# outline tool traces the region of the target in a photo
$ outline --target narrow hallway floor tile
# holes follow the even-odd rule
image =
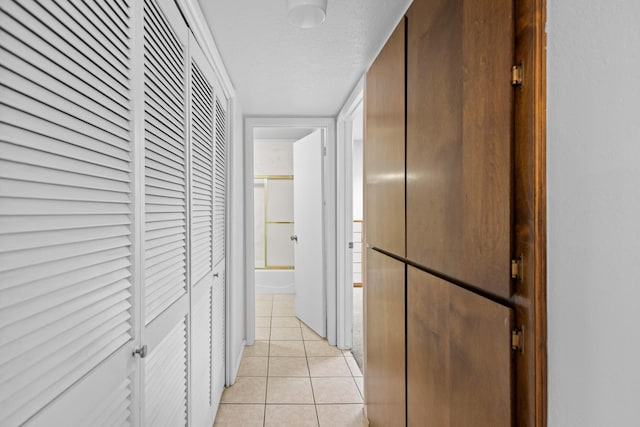
[[[331,345],[294,315],[294,295],[281,295],[256,295],[256,340],[253,345],[245,347],[235,384],[224,391],[215,421],[214,427],[307,427],[363,427],[368,425],[363,410],[363,376],[350,350],[341,350]]]

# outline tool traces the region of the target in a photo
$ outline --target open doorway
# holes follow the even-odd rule
[[[364,226],[363,207],[363,165],[364,121],[363,100],[364,76],[350,95],[338,117],[338,139],[337,162],[338,197],[337,212],[338,216],[337,233],[338,283],[338,347],[346,349],[350,349],[360,367],[363,368],[363,337],[364,317],[363,296],[365,283],[364,270],[364,248],[362,243]]]
[[[352,124],[351,140],[352,150],[352,233],[352,266],[353,300],[352,304],[353,310],[352,316],[353,322],[352,346],[351,351],[358,365],[362,368],[364,356],[363,329],[363,282],[363,269],[364,265],[363,248],[364,215],[363,192],[364,187],[363,178],[363,134],[364,126],[363,119],[364,115],[362,102],[354,113]]]
[[[335,184],[335,180],[327,186],[327,176],[335,175],[335,163],[326,160],[326,154],[335,139],[335,121],[324,119],[298,119],[250,118],[245,121],[245,198],[247,208],[245,214],[246,236],[247,344],[265,339],[268,332],[260,323],[268,299],[273,304],[278,300],[321,337],[333,338],[335,343],[335,286],[331,286],[331,278],[335,276],[335,260],[326,254],[330,236],[335,244],[335,214],[331,216],[330,190]]]
[[[290,240],[294,233],[294,215],[293,192],[294,179],[293,158],[293,143],[312,133],[315,129],[309,128],[259,127],[254,129],[253,142],[254,153],[253,170],[254,214],[254,242],[255,290],[256,294],[295,294],[294,275],[295,262],[294,257],[294,241]]]
[[[254,131],[254,228],[255,269],[256,316],[261,317],[259,306],[265,311],[268,304],[259,304],[269,300],[268,295],[278,295],[283,310],[294,315],[321,337],[326,337],[326,302],[324,273],[323,214],[323,161],[324,131],[318,128],[278,127],[256,127]],[[256,340],[268,339],[268,330],[257,325]]]

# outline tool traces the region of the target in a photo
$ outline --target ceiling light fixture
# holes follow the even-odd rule
[[[327,0],[286,0],[288,21],[292,25],[302,28],[310,28],[318,26],[324,22],[326,17]]]

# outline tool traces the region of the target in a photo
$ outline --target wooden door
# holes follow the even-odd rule
[[[510,267],[512,234],[512,179],[513,91],[509,74],[513,64],[514,34],[513,0],[422,0],[414,2],[408,13],[407,82],[407,258],[428,269],[479,289],[504,298],[511,297]]]
[[[365,94],[364,189],[365,193],[364,222],[366,228],[364,237],[368,245],[401,256],[405,256],[405,60],[405,23],[403,19],[397,27],[373,64],[367,74]]]
[[[374,250],[368,250],[367,261],[367,282],[364,288],[365,308],[365,343],[366,347],[365,352],[366,359],[365,368],[365,393],[368,416],[371,426],[400,426],[405,424],[405,267],[404,263]]]
[[[513,423],[511,330],[513,321],[513,313],[511,309],[447,282],[413,267],[407,267],[407,426],[450,426],[509,427]]]

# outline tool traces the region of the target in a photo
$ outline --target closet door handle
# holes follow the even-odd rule
[[[142,359],[146,358],[147,354],[147,345],[143,345],[143,346],[139,348],[134,350],[132,356],[138,356]]]

